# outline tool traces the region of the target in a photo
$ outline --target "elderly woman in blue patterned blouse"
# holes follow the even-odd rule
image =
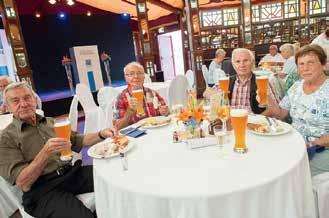
[[[316,153],[312,160],[310,162],[312,176],[329,171],[329,108],[328,104],[329,100],[329,80],[326,76],[323,69],[326,63],[326,54],[320,46],[316,45],[306,45],[297,52],[296,56],[296,62],[300,76],[302,77],[302,81],[297,81],[289,90],[278,106],[275,101],[269,100],[268,105],[268,109],[263,113],[268,116],[273,116],[279,119],[283,119],[290,113],[293,121],[292,124],[303,136],[306,142],[307,146],[311,147],[317,145],[324,146],[325,150],[321,153]]]

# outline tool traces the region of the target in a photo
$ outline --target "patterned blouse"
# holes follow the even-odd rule
[[[293,127],[297,129],[304,137],[305,141],[312,141],[316,138],[318,138],[323,135],[329,133],[329,108],[328,104],[329,100],[329,79],[327,79],[318,90],[311,94],[305,94],[303,90],[303,86],[304,80],[298,81],[290,88],[285,96],[280,103],[280,107],[284,109],[289,111],[292,118],[292,123]]]
[[[158,116],[160,116],[159,107],[162,106],[166,106],[166,104],[162,97],[155,91],[152,90],[148,88],[145,87],[143,88],[144,92],[144,100],[143,105],[145,113],[145,117],[138,117],[134,115],[131,120],[131,123],[135,123],[138,121],[147,117]],[[129,106],[129,100],[131,96],[132,91],[129,87],[125,89],[124,89],[118,97],[117,97],[114,109],[113,116],[113,123],[116,123],[117,120],[122,118],[124,115],[126,111]]]

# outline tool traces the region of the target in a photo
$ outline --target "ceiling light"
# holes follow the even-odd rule
[[[49,3],[53,5],[56,3],[56,0],[48,0]]]
[[[87,11],[86,15],[89,16],[91,16],[93,14],[89,11]]]
[[[58,19],[63,20],[65,20],[66,16],[66,13],[62,11],[61,11],[57,14],[58,18]]]
[[[41,13],[40,12],[36,12],[35,15],[36,18],[40,18],[41,17]]]
[[[67,0],[67,4],[70,6],[74,5],[76,3],[72,0]]]

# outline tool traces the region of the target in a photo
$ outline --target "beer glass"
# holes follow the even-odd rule
[[[56,120],[54,126],[54,130],[58,138],[64,138],[70,141],[71,133],[71,125],[69,120],[67,119],[58,119],[60,120]],[[60,159],[63,161],[68,161],[72,159],[72,154],[73,156],[71,149],[65,149],[61,151],[61,154]]]
[[[138,90],[133,90],[132,92],[132,96],[137,99],[138,104],[137,109],[137,116],[141,117],[144,116],[145,116],[145,112],[143,106],[144,94],[143,89],[136,89]]]
[[[221,99],[221,101],[217,109],[217,117],[221,120],[222,124],[222,131],[226,132],[227,130],[227,123],[226,123],[229,118],[230,112],[229,101],[224,98],[225,99]]]
[[[223,78],[219,78],[218,83],[219,83],[218,85],[220,89],[224,92],[224,95],[225,99],[228,99],[229,85],[229,77],[221,77]]]
[[[259,103],[259,107],[266,107],[267,105],[267,101],[268,85],[269,83],[268,76],[257,76],[256,78],[256,82],[257,86],[258,94],[260,102]]]
[[[247,125],[248,111],[244,109],[232,109],[230,113],[232,126],[234,131],[235,138],[235,142],[234,151],[240,153],[245,153],[249,150],[248,149],[246,145],[245,138],[246,127]]]

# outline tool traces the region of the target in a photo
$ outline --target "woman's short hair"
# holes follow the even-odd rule
[[[223,49],[217,49],[215,53],[215,57],[218,57],[220,55],[224,57],[225,57],[226,53],[227,52]]]
[[[130,73],[128,71],[130,67],[134,66],[140,69],[141,71],[141,72],[145,73],[144,68],[139,62],[134,61],[129,63],[124,67],[124,74]]]
[[[289,53],[291,56],[294,55],[294,47],[293,45],[289,43],[287,43],[283,44],[281,47],[280,45],[280,50],[281,52],[285,51],[289,52]]]
[[[296,54],[295,56],[296,64],[298,64],[298,58],[302,57],[311,53],[315,54],[319,59],[322,65],[325,65],[327,61],[327,56],[325,52],[322,47],[316,44],[310,44],[303,46]]]

